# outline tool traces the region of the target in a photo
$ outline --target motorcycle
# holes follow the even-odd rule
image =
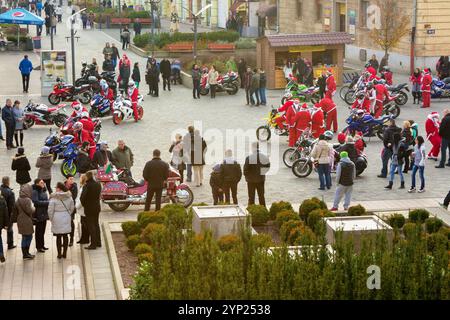
[[[393,120],[394,119],[396,118],[400,115],[400,111],[401,111],[399,106],[397,103],[398,95],[400,94],[398,94],[388,98],[387,101],[384,102],[383,107],[383,114],[386,115],[392,115]]]
[[[307,148],[316,143],[316,139],[312,138],[310,130],[305,130],[299,138],[295,144],[295,147],[291,147],[285,150],[283,154],[283,162],[286,166],[290,169],[295,161],[306,156]]]
[[[110,103],[109,99],[104,98],[103,96],[99,94],[95,94],[92,99],[90,103],[91,109],[90,107],[89,114],[91,118],[99,117],[103,117],[110,114]]]
[[[128,99],[126,99],[119,93],[114,103],[113,123],[116,125],[120,124],[123,121],[130,119],[134,119],[134,115],[132,106],[132,102]],[[138,118],[140,120],[142,119],[144,111],[141,105],[143,98],[141,95],[139,95],[137,104]]]
[[[282,116],[272,105],[272,110],[269,112],[268,117],[263,119],[268,123],[264,125],[257,128],[256,132],[256,136],[259,141],[269,141],[273,130],[275,134],[282,136],[288,136],[288,130],[285,126],[281,127],[280,124],[285,125],[280,121]]]
[[[65,106],[64,104],[51,108],[43,104],[35,104],[29,100],[29,103],[25,106],[24,111],[24,124],[27,128],[31,128],[34,125],[51,125],[53,124],[59,127],[67,120],[68,116],[64,113],[60,112]]]
[[[226,92],[230,95],[235,95],[239,89],[238,74],[234,72],[230,72],[222,76],[220,74],[217,80],[216,92]],[[208,82],[208,73],[204,73],[201,78],[200,93],[202,95],[209,95],[210,86]]]
[[[64,159],[60,169],[63,176],[67,178],[70,175],[74,176],[77,172],[77,165],[76,161],[78,153],[78,145],[72,142],[70,142],[62,152],[62,158]],[[68,140],[70,139],[69,137]]]
[[[100,93],[101,89],[99,81],[104,78],[109,86],[113,91],[115,97],[117,93],[117,83],[115,80],[115,71],[105,71],[100,74],[96,71],[94,66],[94,70],[90,69],[82,70],[82,76],[75,81],[75,86],[90,85],[91,89],[92,89],[93,93]]]
[[[386,115],[376,119],[370,114],[364,114],[361,118],[357,114],[357,110],[352,110],[349,116],[346,120],[346,123],[349,125],[341,132],[348,134],[353,135],[357,132],[362,132],[364,137],[370,137],[375,135],[381,140],[383,140],[383,135],[385,127],[387,127],[387,122],[392,119],[393,119],[392,115]]]
[[[407,83],[401,83],[403,84],[399,84],[396,86],[387,86],[387,90],[392,94],[396,96],[395,103],[398,105],[404,105],[407,103],[408,99],[408,95],[405,91],[409,92],[410,91]]]
[[[49,102],[53,105],[57,105],[63,101],[73,101],[78,100],[82,103],[85,104],[89,103],[92,97],[91,88],[88,84],[77,87],[70,84],[66,84],[62,82],[60,78],[57,78],[57,83],[54,85],[52,93],[48,97]]]
[[[137,183],[129,176],[127,170],[118,170],[117,174],[112,171],[108,174],[105,173],[103,168],[98,170],[98,176],[101,177],[100,181],[104,183],[101,193],[101,200],[113,210],[118,212],[126,210],[131,205],[144,205],[146,200],[147,192],[147,182],[142,181]],[[180,174],[174,168],[170,167],[169,172],[169,176],[162,192],[162,203],[179,203],[186,207],[190,206],[194,199],[193,193],[189,186],[180,182]],[[113,177],[115,173],[118,177]]]
[[[290,99],[287,97],[292,95],[292,99],[298,98],[301,102],[307,102],[311,101],[313,103],[318,103],[320,100],[320,96],[319,92],[320,88],[318,87],[312,86],[314,87],[308,87],[303,84],[300,84],[295,87],[295,85],[291,88],[289,88],[289,87],[285,89],[285,93],[282,98],[281,100],[281,104],[283,104],[288,100]]]
[[[437,79],[433,79],[431,86],[431,98],[433,99],[440,98],[450,98],[450,77],[442,80]]]
[[[74,135],[73,126],[79,119],[78,117],[73,117],[75,118],[68,118],[66,122],[60,127],[60,131],[61,135]],[[98,119],[93,119],[94,127],[93,135],[94,137],[94,141],[97,142],[100,140],[100,133],[102,125],[101,126],[101,121]]]
[[[50,134],[45,140],[45,146],[49,147],[50,148],[50,152],[49,153],[53,155],[53,161],[56,161],[58,159],[62,159],[64,150],[66,150],[67,146],[73,142],[74,138],[75,137],[71,135],[67,135],[60,137],[57,132],[58,131],[54,131],[50,130]]]

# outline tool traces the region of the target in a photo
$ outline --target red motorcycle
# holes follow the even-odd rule
[[[48,97],[49,102],[53,105],[57,105],[63,101],[72,101],[79,100],[83,104],[88,104],[92,98],[91,85],[87,84],[77,87],[73,85],[65,83],[58,78],[56,83],[53,88],[52,93]]]
[[[78,117],[70,117],[72,118],[67,118],[66,120],[60,128],[60,132],[62,136],[67,135],[74,135],[73,126],[79,119]],[[93,119],[92,120],[94,124],[94,131],[93,133],[95,142],[98,142],[100,139],[100,133],[102,125],[101,124],[101,120],[97,118]]]
[[[112,210],[120,212],[125,210],[131,205],[145,205],[147,193],[147,183],[143,181],[139,182],[134,181],[127,170],[120,169],[112,170],[107,174],[104,168],[99,168],[97,174],[97,180],[103,184],[101,195],[102,201],[109,206]],[[174,168],[170,167],[169,171],[169,175],[162,193],[162,198],[161,203],[178,203],[186,207],[191,205],[194,198],[193,193],[189,186],[180,182],[180,174]]]
[[[59,127],[64,124],[68,117],[66,114],[60,111],[65,107],[65,104],[61,104],[56,107],[49,108],[49,107],[43,104],[35,104],[30,101],[24,109],[24,125],[28,128],[30,128],[34,125],[55,125]]]

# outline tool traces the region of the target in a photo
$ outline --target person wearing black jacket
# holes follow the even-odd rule
[[[5,105],[2,109],[1,116],[2,120],[5,122],[6,134],[6,144],[7,150],[9,150],[14,147],[13,143],[13,139],[15,130],[16,121],[14,116],[13,105],[11,99],[7,99]]]
[[[9,224],[7,230],[7,240],[8,250],[13,249],[16,247],[14,244],[13,221],[11,220],[14,210],[16,200],[15,195],[10,186],[10,179],[7,175],[2,178],[2,183],[0,187],[0,192],[4,199],[5,199],[9,216],[8,217]]]
[[[166,83],[167,85],[168,91],[171,91],[170,86],[171,67],[171,63],[170,62],[167,58],[163,58],[160,63],[160,71],[162,75],[163,81],[163,89],[165,92],[166,88]]]
[[[326,88],[326,81],[327,77],[325,71],[323,71],[320,77],[318,77],[317,81],[317,85],[319,88],[319,94],[321,99],[325,98],[324,97],[325,92]]]
[[[112,153],[108,149],[108,144],[105,142],[101,142],[100,145],[100,150],[96,151],[93,157],[92,163],[95,168],[97,169],[104,166],[109,162],[111,161],[112,157]]]
[[[240,85],[241,89],[243,89],[245,84],[244,80],[245,74],[247,71],[247,65],[244,59],[241,58],[238,63],[238,72],[240,80]]]
[[[237,195],[237,186],[242,177],[242,172],[240,164],[232,157],[232,150],[226,150],[225,154],[225,158],[220,168],[220,175],[223,181],[222,185],[225,198],[225,202],[229,204],[230,202],[230,190],[233,200],[233,204],[238,204]]]
[[[135,35],[139,35],[141,34],[142,26],[141,22],[140,22],[139,18],[136,18],[134,23],[133,26],[133,30],[134,28]]]
[[[87,225],[91,239],[91,242],[89,246],[84,248],[90,250],[94,250],[99,247],[101,247],[101,240],[99,222],[99,214],[101,210],[100,203],[100,196],[102,187],[94,178],[92,171],[88,171],[86,174],[86,183],[84,187],[80,196],[80,201],[84,209],[84,213],[86,217]]]
[[[115,68],[113,60],[112,60],[110,55],[108,54],[102,65],[102,67],[103,71],[107,72],[111,72],[115,71]]]
[[[37,252],[45,253],[44,252],[49,249],[45,247],[44,239],[47,221],[49,218],[48,214],[49,198],[48,196],[45,182],[41,179],[36,179],[32,188],[32,198],[33,204],[35,208],[35,240]]]
[[[78,152],[76,160],[77,167],[77,171],[81,174],[85,173],[91,170],[95,169],[95,168],[92,161],[89,156],[89,143],[84,141],[81,148]]]
[[[210,180],[210,184],[212,192],[213,200],[213,205],[217,205],[224,200],[223,187],[223,182],[221,174],[221,166],[220,164],[216,164],[212,169],[214,170],[211,173]]]
[[[13,159],[11,167],[11,170],[16,171],[16,182],[20,185],[26,184],[31,181],[31,178],[29,172],[31,169],[29,162],[25,154],[24,155],[24,150],[23,146],[18,148],[18,152],[16,155]]]
[[[449,109],[445,109],[443,113],[443,117],[439,128],[439,135],[441,138],[441,155],[440,164],[435,168],[444,168],[445,166],[450,166],[450,156],[449,154],[449,159],[447,165],[446,163],[445,165],[446,159],[447,149],[450,149],[450,111]]]
[[[260,152],[259,148],[259,144],[257,142],[252,145],[253,153],[246,158],[244,166],[244,175],[247,182],[248,190],[248,195],[249,199],[248,204],[249,205],[255,204],[255,190],[258,194],[259,204],[265,206],[265,192],[264,188],[265,180],[265,175],[270,167],[270,162],[268,157]]]
[[[391,119],[388,127],[384,129],[383,137],[383,141],[384,147],[382,153],[382,167],[381,174],[377,176],[380,178],[387,178],[389,160],[392,158],[393,153],[392,149],[393,143],[393,137],[395,133],[400,133],[401,129],[395,125],[395,119]]]
[[[160,159],[160,150],[156,149],[153,152],[153,159],[147,162],[144,168],[143,173],[143,177],[147,184],[147,196],[145,206],[145,211],[149,211],[151,204],[153,196],[155,195],[155,199],[156,211],[159,211],[161,207],[161,203],[162,191],[164,186],[164,182],[167,180],[169,172],[169,164]]]
[[[139,85],[141,81],[141,79],[139,67],[139,63],[137,62],[135,62],[131,77],[132,79],[135,83],[137,89],[138,88],[139,90]]]
[[[358,158],[358,153],[356,149],[353,137],[349,136],[347,136],[346,139],[346,143],[343,145],[339,147],[339,152],[343,152],[343,151],[347,152],[349,158],[355,165]]]
[[[201,71],[198,65],[196,64],[194,64],[191,72],[193,84],[193,98],[196,99],[200,99],[200,89],[201,75]]]
[[[78,195],[78,187],[74,180],[74,177],[71,175],[67,175],[67,180],[63,183],[69,192],[70,190],[74,204],[76,204],[76,199]],[[76,207],[71,215],[72,220],[71,221],[71,231],[70,236],[69,247],[73,246],[74,238],[75,225],[73,221],[74,221],[76,211]]]

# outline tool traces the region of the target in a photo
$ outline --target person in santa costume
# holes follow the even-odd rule
[[[369,72],[370,74],[371,80],[375,78],[376,78],[377,74],[377,72],[375,68],[374,69],[370,62],[367,62],[365,66],[365,71]]]
[[[293,147],[298,139],[298,135],[296,127],[296,115],[300,110],[300,103],[299,99],[294,99],[292,105],[287,109],[286,114],[286,123],[289,128],[289,147]]]
[[[80,122],[83,124],[83,129],[89,131],[87,132],[93,133],[95,127],[93,122],[89,116],[89,113],[87,112],[82,112],[81,115],[81,117],[79,121]]]
[[[306,129],[310,129],[311,125],[311,114],[306,103],[304,103],[301,107],[300,111],[296,112],[294,123],[295,121],[295,127],[297,131],[297,140]],[[323,122],[323,117],[322,120]]]
[[[320,135],[324,133],[325,130],[324,125],[324,114],[319,104],[315,104],[313,110],[311,114],[311,128],[313,137],[317,139]]]
[[[114,111],[113,107],[114,101],[114,93],[112,89],[109,86],[106,80],[105,79],[101,79],[100,81],[100,85],[101,89],[100,94],[104,99],[108,99],[110,103],[110,108],[112,114]]]
[[[375,113],[376,97],[376,91],[374,87],[374,83],[371,81],[370,81],[365,88],[366,98],[369,102],[369,107],[370,113],[373,115]]]
[[[80,118],[82,113],[88,111],[86,107],[82,106],[80,102],[79,101],[75,101],[71,104],[71,108],[75,111],[73,111],[70,117],[73,118]]]
[[[135,121],[136,123],[139,119],[139,117],[137,107],[139,92],[137,87],[136,86],[135,81],[131,80],[130,79],[128,86],[128,93],[127,91],[128,97],[132,103],[133,112]]]
[[[384,79],[389,86],[392,86],[393,82],[393,74],[389,67],[388,66],[384,66],[382,71],[381,72],[381,78]]]
[[[88,130],[83,129],[83,125],[81,122],[77,122],[73,125],[74,135],[74,143],[75,143],[81,146],[84,142],[88,142],[89,144],[89,155],[92,160],[96,150],[96,144],[94,139],[92,133],[87,131]]]
[[[332,73],[331,69],[327,69],[326,88],[325,93],[325,97],[330,98],[328,99],[332,100],[334,95],[336,91],[336,84],[333,73]]]
[[[337,113],[336,104],[330,99],[326,97],[325,96],[318,104],[320,108],[321,108],[324,113],[326,120],[326,130],[331,130],[332,125],[333,127],[333,132],[337,134],[338,128]]]
[[[436,160],[437,162],[441,146],[441,138],[439,134],[440,121],[438,112],[431,112],[427,117],[425,124],[427,138],[433,146],[428,155],[428,159]]]
[[[291,101],[292,95],[291,93],[288,93],[286,97],[288,100],[281,106],[277,109],[277,113],[282,113],[282,115],[281,115],[274,120],[275,122],[281,130],[286,129],[288,129],[288,127],[286,127],[286,115],[288,110],[293,106],[294,102],[292,99]]]
[[[359,92],[357,95],[356,99],[352,106],[352,109],[359,109],[363,110],[367,113],[370,113],[370,100],[367,98],[365,93],[363,92]]]
[[[384,81],[376,81],[374,87],[376,94],[376,102],[375,107],[374,118],[378,118],[382,116],[384,102],[390,97],[389,93],[384,83]]]
[[[422,78],[421,90],[422,94],[422,104],[421,108],[429,108],[431,103],[431,89],[432,77],[430,73],[430,69],[429,68],[425,68],[423,72],[424,74]]]

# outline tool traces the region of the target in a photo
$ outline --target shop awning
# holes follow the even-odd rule
[[[268,35],[266,36],[271,47],[278,47],[301,46],[331,45],[342,44],[349,44],[353,42],[350,35],[345,32],[332,32],[328,33],[302,34],[286,34]]]
[[[16,8],[11,10],[10,10],[1,14],[0,15],[0,23],[9,24],[13,24],[34,25],[43,25],[45,20],[28,11],[22,8]]]
[[[267,17],[275,17],[277,14],[277,5],[270,5],[261,3],[257,11],[256,12],[257,15],[262,18]]]

